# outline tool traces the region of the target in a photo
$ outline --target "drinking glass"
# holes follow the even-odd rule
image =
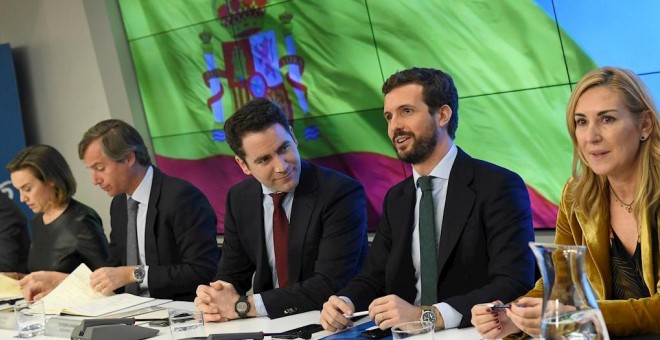
[[[23,300],[15,303],[14,307],[16,322],[16,326],[18,333],[18,337],[23,338],[33,337],[44,333],[45,327],[45,317],[43,301],[34,301],[30,302]]]
[[[174,309],[169,309],[168,312],[169,316],[170,330],[173,339],[179,339],[202,336],[206,336],[203,317],[203,313],[197,310],[193,311]]]
[[[393,339],[422,339],[433,340],[435,331],[435,325],[429,321],[414,321],[397,325],[392,328],[392,333]]]

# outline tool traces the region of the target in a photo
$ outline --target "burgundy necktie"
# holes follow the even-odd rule
[[[277,275],[280,289],[286,287],[288,282],[288,269],[287,271],[288,257],[287,253],[288,245],[288,233],[289,223],[284,209],[282,203],[287,193],[283,192],[284,193],[274,193],[270,194],[273,201],[274,208],[273,215],[273,237]]]

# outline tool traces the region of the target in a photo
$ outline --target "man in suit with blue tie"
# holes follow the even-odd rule
[[[458,94],[451,77],[438,69],[413,68],[395,73],[384,84],[382,90],[385,96],[384,117],[388,126],[388,134],[400,159],[412,165],[413,175],[391,188],[386,195],[379,227],[363,270],[343,289],[325,303],[321,315],[321,323],[327,331],[336,331],[352,324],[343,314],[368,309],[370,316],[382,330],[400,323],[422,319],[434,323],[437,329],[470,326],[471,306],[484,301],[510,301],[531,289],[534,278],[534,258],[527,244],[534,239],[529,197],[524,183],[517,174],[492,164],[472,158],[453,143],[458,123]]]
[[[232,187],[228,193],[226,203],[224,244],[215,282],[198,287],[195,303],[203,312],[207,321],[220,321],[266,315],[273,318],[319,309],[324,301],[347,283],[360,270],[367,251],[366,206],[364,189],[358,182],[337,172],[300,159],[297,147],[298,142],[286,117],[278,106],[265,99],[256,99],[247,103],[225,122],[224,128],[229,146],[235,154],[235,159],[245,174],[253,177]],[[245,295],[251,288],[253,294]]]

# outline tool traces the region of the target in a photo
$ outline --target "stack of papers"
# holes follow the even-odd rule
[[[11,300],[22,297],[22,295],[18,280],[9,277],[4,275],[0,275],[0,301],[5,300]]]
[[[48,295],[43,298],[45,310],[46,314],[64,314],[81,316],[96,317],[131,307],[153,300],[153,298],[142,297],[129,294],[122,294],[107,296],[93,290],[90,286],[90,276],[92,272],[85,264],[82,264],[73,272],[52,291]]]
[[[22,299],[22,295],[18,280],[0,274],[0,310],[11,309],[15,301]]]

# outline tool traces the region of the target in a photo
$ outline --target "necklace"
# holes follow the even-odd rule
[[[614,190],[610,187],[610,190],[613,194],[616,200],[618,201],[619,205],[629,213],[632,213],[632,206],[634,202],[634,200],[629,204],[624,203],[618,196]]]

